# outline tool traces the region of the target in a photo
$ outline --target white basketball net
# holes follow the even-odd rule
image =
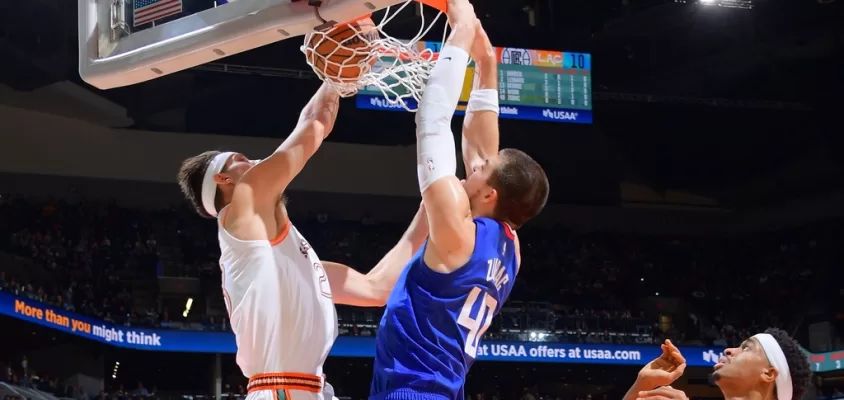
[[[415,113],[437,55],[430,49],[419,50],[416,44],[433,28],[444,12],[440,12],[427,23],[424,13],[424,4],[412,0],[408,0],[393,10],[388,6],[381,21],[368,33],[363,33],[358,26],[349,26],[356,31],[354,35],[340,42],[328,36],[331,30],[312,32],[305,36],[304,45],[300,48],[306,56],[306,60],[320,79],[328,83],[343,97],[350,97],[358,93],[361,88],[380,91],[389,105],[399,106]],[[418,5],[422,20],[416,36],[409,40],[399,40],[385,33],[384,27],[410,4]],[[330,54],[320,55],[314,51],[324,41],[332,41],[337,46]],[[342,71],[343,67],[355,69],[360,68],[360,77],[346,78],[338,77],[337,71]],[[353,57],[347,58],[340,64],[329,59],[341,49],[344,55],[352,53]],[[446,24],[441,42],[445,42],[449,24]],[[345,45],[352,41],[356,42],[354,48]],[[308,47],[309,42],[315,44],[312,48]],[[359,41],[363,41],[365,45],[361,46]],[[378,35],[371,34],[374,30]]]

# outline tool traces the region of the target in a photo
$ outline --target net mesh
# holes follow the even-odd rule
[[[380,21],[373,27],[349,25],[356,33],[341,40],[336,40],[330,36],[334,31],[330,29],[325,31],[315,31],[306,35],[302,49],[308,63],[319,78],[328,83],[343,97],[354,96],[361,88],[380,91],[389,104],[399,106],[411,112],[415,112],[438,54],[429,48],[420,48],[419,41],[429,33],[444,14],[441,10],[433,19],[425,16],[423,3],[412,0],[408,0],[400,5],[386,8]],[[419,7],[419,14],[422,20],[417,34],[409,40],[403,40],[392,37],[384,29],[400,12],[411,6]],[[333,47],[332,51],[326,54],[321,54],[316,51],[326,41],[333,42],[324,47]],[[442,33],[441,42],[444,42],[449,29],[446,23]],[[346,71],[354,72],[352,76],[344,77]]]

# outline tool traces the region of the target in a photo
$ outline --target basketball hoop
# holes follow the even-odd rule
[[[356,40],[365,42],[363,46],[359,44],[353,48],[344,46],[344,43],[336,43],[336,47],[359,54],[362,48],[366,51],[368,57],[356,58],[355,63],[350,65],[334,63],[325,56],[319,55],[321,68],[313,62],[315,55],[308,52],[307,45],[315,41],[330,40],[325,31],[315,31],[306,35],[302,50],[307,55],[306,60],[320,79],[328,83],[343,97],[354,96],[360,88],[380,91],[391,105],[397,105],[411,112],[415,112],[432,69],[439,54],[430,48],[421,48],[420,40],[431,31],[436,23],[444,14],[447,5],[446,0],[407,0],[403,3],[393,7],[387,7],[381,20],[374,28],[378,35],[370,35],[360,31],[356,31]],[[419,7],[422,20],[417,34],[409,40],[400,40],[389,35],[384,29],[397,15],[411,4]],[[338,79],[328,73],[330,68],[338,69],[351,66],[361,70],[360,76],[353,79]],[[439,11],[435,17],[426,19],[423,8],[427,5]],[[445,42],[448,31],[447,23],[442,34],[441,42]]]

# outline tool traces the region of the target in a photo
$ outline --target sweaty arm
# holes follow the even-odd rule
[[[365,275],[345,265],[332,262],[323,262],[332,292],[332,296],[335,303],[362,307],[377,307],[384,306],[399,276],[412,257],[424,243],[428,233],[427,216],[423,205],[419,210],[408,228],[396,245],[382,258],[370,272]]]
[[[427,209],[430,239],[426,254],[433,252],[438,268],[444,267],[449,272],[463,265],[471,255],[474,247],[475,226],[472,221],[468,197],[456,175],[456,153],[454,136],[450,126],[462,89],[469,56],[477,25],[477,20],[468,1],[449,1],[449,20],[452,25],[452,33],[439,55],[438,61],[432,70],[416,115],[417,133],[417,173],[424,204]]]
[[[475,61],[475,70],[473,86],[468,103],[462,131],[462,154],[467,177],[484,164],[487,159],[498,153],[499,149],[499,128],[498,124],[499,108],[498,77],[497,57],[493,46],[483,28],[479,27],[476,34],[472,49],[472,56]]]
[[[274,215],[278,202],[286,188],[304,167],[306,163],[315,153],[333,128],[336,119],[339,103],[339,95],[327,84],[323,83],[301,112],[297,125],[287,139],[267,158],[247,171],[236,184],[227,216],[227,228],[238,238],[244,240],[257,240],[268,239],[269,233],[266,224],[275,223]]]

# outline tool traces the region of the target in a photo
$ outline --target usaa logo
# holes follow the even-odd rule
[[[370,103],[373,107],[384,109],[395,109],[402,108],[401,104],[396,103],[392,103],[382,98],[378,97],[374,97],[370,99]]]
[[[704,352],[702,352],[702,357],[704,361],[708,363],[717,364],[719,359],[725,354],[721,353],[716,353],[712,350],[711,349]]]
[[[557,110],[544,109],[542,112],[542,116],[549,119],[557,120],[576,121],[579,114],[576,112],[571,112],[567,111]]]

